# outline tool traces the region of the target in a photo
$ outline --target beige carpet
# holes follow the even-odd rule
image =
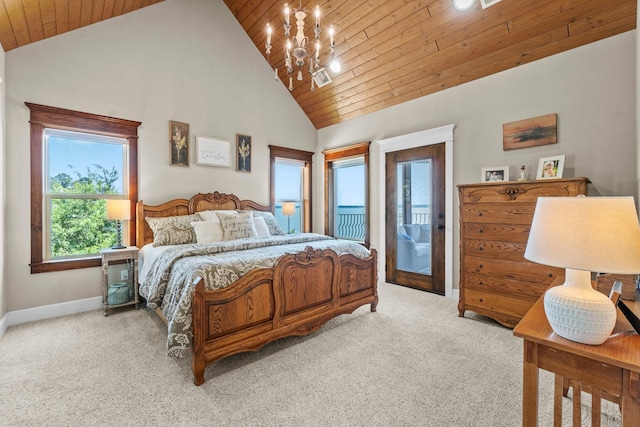
[[[368,306],[333,320],[311,336],[282,339],[253,352],[228,357],[207,368],[204,386],[193,386],[189,360],[174,360],[165,355],[166,328],[153,312],[128,308],[103,317],[101,310],[10,327],[0,342],[0,425],[9,426],[318,426],[517,426],[521,424],[522,341],[512,335],[512,331],[474,314],[459,319],[455,302],[436,295],[383,283],[377,313],[371,313]],[[546,372],[541,375],[540,426],[552,425],[552,376]],[[617,405],[603,404],[603,426],[620,424]],[[590,425],[589,395],[583,395],[583,425]],[[565,422],[570,425],[570,400],[565,399]]]

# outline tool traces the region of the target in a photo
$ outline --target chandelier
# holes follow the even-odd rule
[[[320,9],[317,5],[315,11],[314,42],[304,33],[305,19],[308,15],[306,10],[302,6],[302,0],[300,0],[299,7],[292,10],[296,21],[296,33],[294,37],[290,38],[292,26],[290,20],[291,11],[287,2],[284,8],[284,34],[286,38],[284,64],[289,80],[288,90],[293,91],[293,75],[297,74],[296,80],[303,81],[303,75],[302,70],[305,65],[305,60],[308,60],[308,70],[311,76],[311,92],[316,87],[321,87],[332,82],[326,68],[328,67],[335,73],[340,72],[341,66],[334,58],[335,43],[333,26],[329,26],[329,32],[331,56],[331,61],[325,65],[320,62],[320,35],[321,31],[320,24]],[[266,56],[271,65],[270,56],[272,47],[271,43],[272,27],[267,23]],[[274,67],[275,80],[278,80],[278,68]]]

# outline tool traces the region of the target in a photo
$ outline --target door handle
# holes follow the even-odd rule
[[[443,224],[439,224],[435,227],[439,230],[441,230],[445,228]]]

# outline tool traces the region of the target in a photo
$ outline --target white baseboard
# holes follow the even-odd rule
[[[78,313],[102,308],[103,298],[102,296],[43,306],[20,310],[12,311],[7,313],[0,323],[0,339],[4,333],[9,326],[32,321],[40,320]]]
[[[0,338],[1,340],[8,327],[8,318],[7,320],[8,315],[6,314],[0,320]]]

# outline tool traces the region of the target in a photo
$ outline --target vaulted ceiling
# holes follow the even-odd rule
[[[327,29],[332,25],[336,30],[335,56],[342,64],[342,71],[337,74],[330,73],[333,82],[311,92],[311,77],[305,71],[302,82],[294,80],[292,95],[316,127],[321,128],[420,97],[636,28],[637,0],[502,0],[485,9],[476,1],[471,9],[463,12],[456,10],[450,0],[304,0],[300,3],[310,14],[319,4],[321,12],[321,62],[329,62],[330,56]],[[163,0],[0,0],[0,42],[6,51],[150,5]],[[283,25],[285,0],[223,0],[266,60],[265,50],[267,22],[273,27],[271,65],[279,68],[279,77],[288,87],[288,79],[283,66],[284,44]],[[307,18],[307,35],[312,36],[312,18]],[[298,7],[298,0],[289,0],[291,6]]]

